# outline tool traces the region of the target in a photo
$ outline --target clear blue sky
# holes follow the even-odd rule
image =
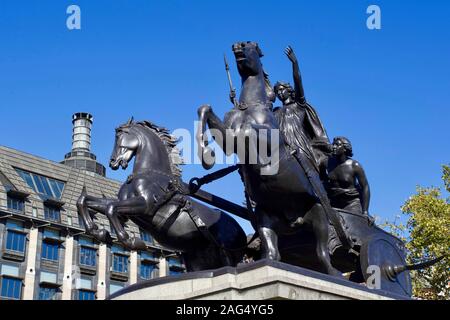
[[[307,98],[317,109],[331,137],[345,134],[353,143],[355,158],[364,165],[372,190],[371,213],[388,218],[394,218],[402,204],[415,190],[416,185],[440,185],[441,165],[450,161],[449,105],[450,93],[450,1],[356,1],[164,1],[44,0],[40,1],[2,0],[0,4],[0,95],[1,127],[0,144],[58,161],[71,149],[71,114],[78,111],[87,111],[94,114],[93,151],[105,165],[113,147],[114,128],[132,115],[137,119],[148,119],[172,129],[189,128],[192,132],[197,106],[210,102],[221,117],[229,109],[227,81],[223,65],[223,52],[228,54],[235,83],[239,81],[230,49],[233,42],[250,40],[259,42],[265,55],[263,61],[273,83],[279,80],[291,80],[291,67],[282,50],[290,43],[299,57]],[[241,180],[235,175],[206,188],[239,204],[243,199]],[[382,30],[371,31],[366,28],[366,8],[371,4],[380,5],[382,12]],[[82,30],[70,32],[66,27],[66,9],[72,3],[81,7]],[[184,167],[184,180],[206,173],[199,165]],[[123,180],[128,173],[107,170],[111,178]]]

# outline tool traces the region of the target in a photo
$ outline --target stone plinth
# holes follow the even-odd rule
[[[197,272],[165,277],[142,282],[123,289],[110,297],[111,300],[184,300],[188,299],[199,300],[205,299],[212,300],[262,300],[275,299],[298,300],[379,300],[410,299],[407,297],[394,295],[380,290],[371,290],[362,285],[302,268],[274,261],[264,260],[253,263],[240,265],[236,268],[227,267],[214,270]]]

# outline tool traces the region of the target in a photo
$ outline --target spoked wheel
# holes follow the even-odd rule
[[[377,267],[379,267],[380,273],[380,278],[381,290],[383,290],[401,295],[411,297],[412,293],[411,280],[409,272],[408,270],[396,275],[389,271],[394,266],[406,265],[405,254],[403,245],[400,241],[385,237],[374,236],[370,238],[362,245],[360,259],[362,271],[366,283],[373,283],[373,274]]]

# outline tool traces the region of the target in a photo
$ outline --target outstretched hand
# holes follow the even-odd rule
[[[292,48],[291,46],[287,46],[284,52],[292,63],[297,63],[298,61],[293,49]]]

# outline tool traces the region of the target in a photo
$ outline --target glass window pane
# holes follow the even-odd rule
[[[145,231],[140,229],[140,234],[141,238],[143,241],[151,243],[152,242],[152,238],[150,234],[149,233]]]
[[[42,194],[59,199],[60,198],[65,185],[64,182],[41,176],[37,174],[31,173],[18,169],[16,169],[17,172],[28,185],[31,188],[36,192]]]
[[[24,253],[25,251],[25,239],[26,239],[24,234],[18,234],[18,249],[17,251]]]
[[[9,229],[23,230],[23,223],[19,221],[12,220],[8,220],[6,224],[6,227]]]
[[[1,275],[6,275],[18,277],[19,275],[19,267],[17,266],[7,264],[3,264],[1,267]]]
[[[58,186],[56,181],[52,179],[48,179],[54,195],[54,197],[59,199],[61,197],[61,193]]]
[[[145,263],[141,263],[141,270],[140,275],[142,279],[150,279],[152,278],[152,274],[155,267],[153,264]]]
[[[115,284],[110,284],[110,295],[111,295],[120,290],[123,288],[123,285]]]
[[[46,272],[42,271],[40,277],[41,282],[56,283],[57,283],[57,275],[56,273]]]
[[[20,299],[21,295],[21,291],[22,281],[19,279],[10,278],[6,277],[3,277],[2,282],[1,295],[2,297],[16,299]]]
[[[87,289],[92,289],[92,280],[90,279],[84,278],[80,278],[79,280],[79,284],[80,288]]]
[[[39,300],[56,300],[56,296],[57,290],[56,288],[42,287],[40,287],[39,294]]]
[[[26,238],[25,234],[16,232],[15,231],[7,230],[6,249],[8,250],[22,252],[23,254],[25,247],[25,242]]]
[[[8,196],[7,201],[7,205],[8,209],[16,211],[23,212],[24,210],[24,200],[11,197]]]
[[[50,229],[45,229],[44,232],[44,237],[56,238],[57,240],[60,236],[59,231]]]
[[[58,250],[59,246],[56,244],[52,244],[45,242],[43,242],[42,249],[42,258],[44,259],[57,261],[58,259]]]
[[[91,291],[79,290],[78,293],[78,300],[95,300],[95,293]]]
[[[45,191],[41,181],[41,177],[37,175],[33,174],[32,175],[33,179],[37,188],[38,193],[45,194]]]
[[[79,244],[82,245],[94,245],[94,243],[92,239],[84,237],[80,237],[79,240]]]
[[[18,169],[16,170],[22,178],[28,185],[28,186],[36,192],[36,188],[33,182],[33,180],[30,174],[21,170]]]
[[[46,219],[59,222],[60,218],[60,210],[59,208],[55,208],[46,206],[44,208],[44,214]]]
[[[65,184],[62,182],[54,180],[55,181],[57,186],[58,186],[59,192],[61,195],[63,192]]]
[[[45,192],[45,194],[51,197],[54,197],[54,195],[51,190],[50,186],[48,182],[48,179],[44,177],[41,177],[41,181],[43,185]]]
[[[81,247],[80,250],[80,264],[90,266],[95,266],[96,264],[96,250],[92,248],[86,247]]]

